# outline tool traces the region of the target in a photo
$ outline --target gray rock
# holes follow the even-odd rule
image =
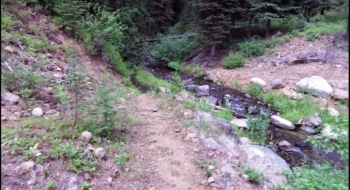
[[[81,190],[81,187],[84,180],[83,177],[79,176],[75,176],[71,178],[69,182],[67,190]]]
[[[196,96],[196,97],[207,96],[209,95],[209,86],[207,85],[203,85],[201,86],[197,86],[195,90]]]
[[[8,120],[11,121],[15,121],[19,119],[15,116],[13,115],[9,115],[11,116],[8,116]]]
[[[10,53],[13,53],[14,51],[14,50],[12,46],[5,46],[4,50]]]
[[[232,149],[236,147],[239,143],[239,139],[238,136],[234,136],[220,135],[217,139],[220,143],[228,149]]]
[[[327,108],[327,110],[329,114],[330,115],[335,117],[339,116],[339,113],[336,109],[332,108]]]
[[[32,179],[35,179],[36,182],[42,182],[45,177],[45,173],[44,168],[42,165],[38,164],[37,164],[33,166],[33,172],[32,170],[31,175]]]
[[[318,126],[322,124],[322,121],[318,114],[315,114],[304,120],[302,122],[304,125],[314,127]]]
[[[240,149],[247,154],[248,159],[247,160],[243,160],[243,163],[258,172],[261,172],[263,175],[265,180],[272,183],[272,185],[276,187],[276,186],[281,184],[285,184],[287,181],[283,174],[283,171],[287,171],[291,172],[291,171],[288,164],[284,160],[271,150],[268,148],[260,146],[252,145],[240,145]]]
[[[91,140],[92,138],[92,133],[88,131],[83,131],[85,132],[82,132],[81,136],[83,141],[86,141],[87,142]]]
[[[332,97],[337,100],[344,100],[349,99],[349,93],[348,91],[335,88],[333,92],[332,93]]]
[[[215,150],[221,146],[212,138],[208,138],[204,140],[204,143],[206,147],[210,149]]]
[[[213,73],[209,71],[205,71],[204,74],[204,79],[212,82],[215,80],[215,76],[214,73]]]
[[[291,147],[292,145],[288,142],[289,141],[283,140],[278,142],[278,146],[285,147]]]
[[[263,80],[259,78],[255,77],[251,79],[250,82],[251,83],[256,85],[262,88],[266,86],[266,82]]]
[[[328,137],[333,140],[337,140],[340,134],[341,135],[348,135],[348,133],[346,131],[342,130],[340,130],[336,132],[334,129],[334,127],[329,125],[330,124],[325,124],[323,129],[321,130],[321,134],[324,136]]]
[[[176,95],[174,96],[176,100],[181,101],[187,100],[189,98],[189,94],[185,91],[182,91],[180,92]]]
[[[280,89],[284,87],[285,85],[282,79],[276,79],[272,81],[271,84],[272,89]]]
[[[301,130],[308,134],[313,134],[317,133],[317,130],[314,130],[316,129],[310,126],[303,126],[299,128],[301,129],[299,130]]]
[[[31,161],[27,161],[20,164],[16,169],[17,170],[21,169],[25,171],[28,171],[32,169],[35,164],[34,161],[30,160]]]
[[[98,149],[97,147],[94,151],[94,153],[95,157],[100,158],[100,159],[105,157],[106,153],[106,150],[104,148],[100,147]]]
[[[169,94],[171,92],[170,89],[160,86],[159,88],[160,92],[162,92],[164,94]]]
[[[231,177],[232,178],[237,178],[238,176],[237,172],[228,164],[226,164],[220,168],[221,172],[224,173],[228,173]]]
[[[230,123],[240,128],[248,128],[247,121],[248,121],[247,119],[235,118],[230,122]]]
[[[215,181],[214,177],[209,177],[208,180],[209,185],[210,184],[215,182]]]
[[[287,97],[295,100],[300,99],[302,99],[304,97],[303,94],[295,92],[294,90],[283,89],[283,94]]]
[[[246,93],[244,96],[249,99],[251,98],[251,95]]]
[[[43,112],[41,108],[37,107],[38,108],[34,108],[32,111],[32,116],[36,116],[41,117],[43,114]]]
[[[19,99],[19,96],[18,96],[14,94],[9,92],[4,92],[6,93],[2,93],[1,96],[1,100],[8,101],[13,104],[14,104],[18,103]]]
[[[206,102],[212,105],[216,105],[218,100],[218,99],[212,96],[208,96],[206,99]]]
[[[246,137],[241,137],[240,140],[241,144],[244,145],[250,145],[251,143],[250,139]]]
[[[191,140],[193,138],[198,138],[198,135],[194,133],[188,133],[184,140],[187,141]]]
[[[44,90],[47,94],[52,95],[53,95],[54,91],[52,87],[48,87],[44,88]]]
[[[326,98],[330,96],[332,94],[333,90],[332,88],[326,80],[319,76],[313,76],[311,77],[301,79],[298,83],[297,81],[296,85],[297,87],[300,91],[307,92],[311,91],[313,94],[314,95],[319,97]]]
[[[295,130],[295,127],[292,122],[289,121],[276,115],[272,115],[270,119],[271,123],[276,126],[282,128],[290,130]]]

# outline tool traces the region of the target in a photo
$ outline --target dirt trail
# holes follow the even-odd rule
[[[199,184],[201,181],[206,180],[202,170],[196,165],[195,160],[196,159],[190,144],[186,144],[183,140],[183,128],[177,126],[175,119],[175,113],[167,108],[158,107],[161,100],[153,97],[148,94],[141,94],[134,102],[138,118],[142,124],[137,128],[137,135],[134,136],[131,145],[131,151],[146,159],[148,168],[152,179],[148,183],[152,185],[151,189],[198,190],[207,189]],[[173,130],[176,128],[182,129],[177,133]]]

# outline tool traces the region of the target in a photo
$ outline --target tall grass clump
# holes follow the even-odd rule
[[[223,67],[227,69],[233,69],[241,67],[244,65],[245,59],[243,55],[241,54],[243,53],[237,52],[239,53],[234,53],[230,52],[228,56],[224,58],[223,62],[222,63]]]

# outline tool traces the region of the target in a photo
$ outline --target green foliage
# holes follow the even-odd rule
[[[313,189],[324,190],[334,189],[339,190],[347,190],[349,181],[349,173],[348,168],[341,170],[333,168],[327,163],[322,164],[324,165],[315,164],[314,168],[309,168],[308,166],[298,167],[293,168],[293,173],[287,172],[284,173],[288,180],[289,184],[282,186],[281,189],[286,190],[298,189],[303,190]]]
[[[230,52],[228,56],[223,59],[222,66],[227,69],[233,69],[241,67],[244,65],[245,59],[241,52],[237,52],[239,53],[234,53]]]
[[[225,119],[225,120],[230,121],[234,118],[233,117],[231,110],[229,110],[230,108],[222,110],[221,110],[218,112],[214,112],[214,114],[213,112],[214,116]]]
[[[89,189],[90,185],[87,181],[85,181],[82,183],[81,190],[89,190],[90,188]]]
[[[310,116],[320,111],[320,108],[310,100],[310,96],[307,96],[303,98],[297,100],[293,100],[281,94],[274,92],[270,92],[264,95],[264,101],[271,104],[277,109],[282,112],[282,117],[295,123],[299,121],[300,119],[309,117]]]
[[[1,30],[4,31],[2,30],[8,31],[14,26],[18,24],[20,22],[16,19],[13,19],[11,15],[10,15],[4,11],[1,11]]]
[[[16,33],[11,33],[11,34],[8,38],[9,41],[14,43],[18,40],[19,40],[25,44],[29,51],[34,52],[40,51],[45,52],[46,52],[53,49],[53,47],[49,42],[46,36],[44,35],[36,36],[34,37],[19,33],[15,32]]]
[[[249,167],[246,167],[245,170],[245,172],[248,176],[249,181],[251,181],[255,183],[258,183],[262,181],[263,179],[263,175],[260,173]]]
[[[46,189],[50,190],[54,188],[54,182],[50,181],[46,186]]]
[[[83,6],[83,5],[80,1],[60,0],[55,2],[54,1],[53,14],[55,15],[54,20],[59,26],[69,31],[71,31],[75,32],[79,30],[81,19],[82,21],[82,15],[84,11]]]
[[[245,130],[244,131],[244,135],[248,137],[254,144],[263,145],[267,144],[266,143],[267,134],[267,130],[270,121],[268,117],[264,116],[258,116],[254,117],[250,115],[247,116],[248,121],[247,124],[248,128]]]
[[[135,74],[135,81],[139,84],[143,86],[146,86],[151,87],[155,89],[157,89],[161,86],[165,87],[170,89],[171,85],[169,82],[159,79],[153,76],[151,73],[141,69],[137,68]]]
[[[131,153],[124,151],[123,150],[120,154],[116,155],[115,160],[115,164],[119,166],[125,167],[127,164],[133,157]]]
[[[95,134],[99,136],[103,136],[104,137],[113,135],[113,132],[119,119],[119,115],[117,111],[116,111],[114,107],[116,103],[117,98],[119,97],[118,92],[115,95],[115,88],[112,84],[107,85],[107,81],[103,81],[103,84],[96,89],[97,97],[91,99],[92,105],[87,111],[89,116],[88,129]]]
[[[284,35],[286,36],[274,38],[263,42],[266,44],[266,47],[273,47],[279,44],[283,44],[289,42],[291,40],[291,36],[289,35]]]
[[[262,91],[261,87],[258,87],[260,86],[253,84],[251,84],[247,86],[244,90],[245,92],[257,97],[261,97],[263,95],[263,91]]]
[[[179,38],[172,38],[169,36],[165,36],[159,35],[160,41],[153,46],[151,50],[151,55],[156,58],[162,60],[169,62],[182,62],[185,57],[190,54],[191,51],[197,47],[198,47],[198,45],[195,41],[195,40],[189,38],[189,36],[185,34],[183,37]]]
[[[286,27],[287,31],[297,30],[301,30],[305,28],[307,24],[306,20],[300,16],[293,15],[289,15],[283,22],[284,27]]]
[[[69,102],[70,104],[72,109],[74,109],[74,125],[76,124],[79,118],[78,117],[79,111],[78,111],[82,106],[82,101],[84,94],[85,93],[83,93],[86,88],[86,84],[84,80],[85,75],[84,77],[83,71],[84,73],[84,68],[78,64],[76,58],[69,58],[70,67],[67,68],[67,72],[68,72],[67,76],[67,80],[69,83],[68,90],[73,94],[72,98],[71,96]]]
[[[242,42],[237,44],[240,52],[246,57],[248,58],[257,56],[261,56],[265,51],[266,45],[260,40],[253,38],[253,39],[248,41]]]
[[[181,63],[179,62],[169,62],[168,64],[168,68],[169,67],[177,71],[181,70]]]

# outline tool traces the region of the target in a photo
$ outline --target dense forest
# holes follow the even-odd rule
[[[53,16],[56,22],[70,35],[83,41],[92,54],[99,54],[104,56],[120,74],[128,77],[130,65],[136,65],[157,60],[182,62],[187,58],[193,57],[205,48],[210,48],[210,55],[214,56],[217,49],[230,48],[230,44],[240,41],[261,38],[267,39],[277,32],[289,32],[303,30],[308,22],[328,21],[332,22],[348,19],[348,1],[344,0],[248,0],[162,0],[125,0],[121,1],[105,0],[31,0],[26,3],[30,6],[41,6],[46,14]],[[338,14],[324,15],[328,10]],[[158,43],[152,43],[159,38],[163,40]],[[349,30],[347,26],[347,36]]]

